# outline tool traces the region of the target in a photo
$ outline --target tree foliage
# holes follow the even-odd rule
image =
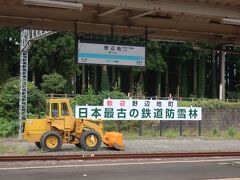
[[[17,134],[18,127],[18,123],[15,121],[9,120],[3,119],[5,118],[0,118],[0,137],[2,137],[3,135],[3,137],[15,135]]]
[[[74,37],[72,33],[59,33],[46,37],[35,42],[34,42],[30,50],[29,65],[31,72],[35,74],[37,80],[36,84],[40,85],[43,74],[50,74],[55,72],[63,76],[67,81],[68,90],[67,87],[65,90],[69,92],[71,88],[71,78],[77,74],[80,74],[79,69],[74,60]]]
[[[96,94],[96,93],[92,87],[90,86],[87,91],[85,95],[77,95],[74,100],[73,104],[82,105],[103,105],[103,99],[109,99],[107,98],[116,99],[126,99],[128,98],[125,93],[121,92],[119,88],[118,87],[114,87],[112,91],[107,90],[103,91],[102,91],[98,94]]]
[[[147,52],[147,69],[154,71],[159,71],[163,72],[166,68],[167,65],[166,62],[162,56],[161,51],[163,51],[163,48],[160,42],[155,41],[151,41],[148,43]]]
[[[0,27],[0,72],[0,85],[6,81],[9,76],[14,76],[18,74],[18,70],[19,64],[18,66],[19,60],[19,45],[18,47],[19,42],[20,32],[17,30],[12,29],[3,27]]]
[[[110,88],[109,83],[109,79],[107,71],[102,71],[101,84],[101,90],[103,91],[111,89]]]
[[[17,120],[18,118],[19,97],[20,82],[16,79],[18,78],[15,78],[8,80],[8,82],[3,85],[0,96],[0,105],[1,103],[0,112],[0,116],[6,118],[4,119],[13,120]],[[28,83],[28,112],[35,115],[39,115],[40,113],[41,112],[45,110],[45,104],[46,104],[44,95],[36,86],[31,83]]]
[[[96,95],[96,94],[93,88],[90,86],[87,90],[86,94],[84,95],[77,95],[74,100],[73,105],[100,105],[102,104],[102,100],[100,96]]]
[[[63,93],[65,88],[66,82],[66,81],[60,74],[56,73],[54,73],[47,75],[43,75],[42,80],[43,78],[43,82],[41,84],[42,90],[46,93],[50,94],[51,93],[57,94],[58,93]]]

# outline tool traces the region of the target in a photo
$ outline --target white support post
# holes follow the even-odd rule
[[[223,93],[222,89],[223,91],[222,84],[220,84],[219,87],[219,99],[222,100],[223,100],[223,96],[222,98],[223,94],[222,91]]]

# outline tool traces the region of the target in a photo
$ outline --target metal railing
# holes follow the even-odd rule
[[[184,97],[177,98],[173,97],[167,97],[151,96],[129,95],[128,94],[128,98],[137,99],[160,100],[171,100],[169,99],[180,101],[189,101],[193,102],[198,101],[213,101],[213,100],[221,102],[224,101],[219,99],[213,98],[205,98],[187,97],[186,98]],[[74,98],[78,95],[82,96],[86,96],[83,94],[44,94],[49,98]],[[225,102],[236,102],[240,103],[240,97],[239,99],[235,99],[227,98],[226,97]],[[96,96],[98,96],[97,94]]]

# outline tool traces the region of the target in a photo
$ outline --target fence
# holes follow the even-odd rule
[[[129,92],[128,94],[128,98],[137,99],[150,99],[157,100],[155,99],[162,100],[167,100],[171,99],[181,101],[187,101],[192,102],[206,100],[204,101],[209,101],[213,100],[221,102],[223,102],[223,101],[223,100],[208,98],[203,98],[189,97],[191,98],[180,97],[176,98],[171,96],[171,95],[167,97],[152,96],[134,95],[135,94],[131,95]],[[81,94],[44,94],[49,98],[75,98],[76,96]],[[240,103],[240,98],[236,99],[232,99],[229,98],[225,99],[224,102],[236,102]],[[83,95],[81,96],[86,96],[84,95]],[[97,94],[96,96],[98,96]]]

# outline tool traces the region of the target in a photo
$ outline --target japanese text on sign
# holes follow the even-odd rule
[[[136,66],[140,66],[144,67],[145,65],[145,47],[143,46],[130,46],[118,44],[119,45],[111,44],[106,44],[87,42],[81,41],[79,39],[78,48],[78,63],[83,64],[100,64],[113,65]]]
[[[76,106],[76,118],[91,119],[95,120],[99,119],[104,120],[187,120],[198,121],[202,119],[202,107],[177,107],[177,102],[168,100],[163,101],[151,100],[112,100],[112,102],[108,99],[104,101],[104,106]]]

